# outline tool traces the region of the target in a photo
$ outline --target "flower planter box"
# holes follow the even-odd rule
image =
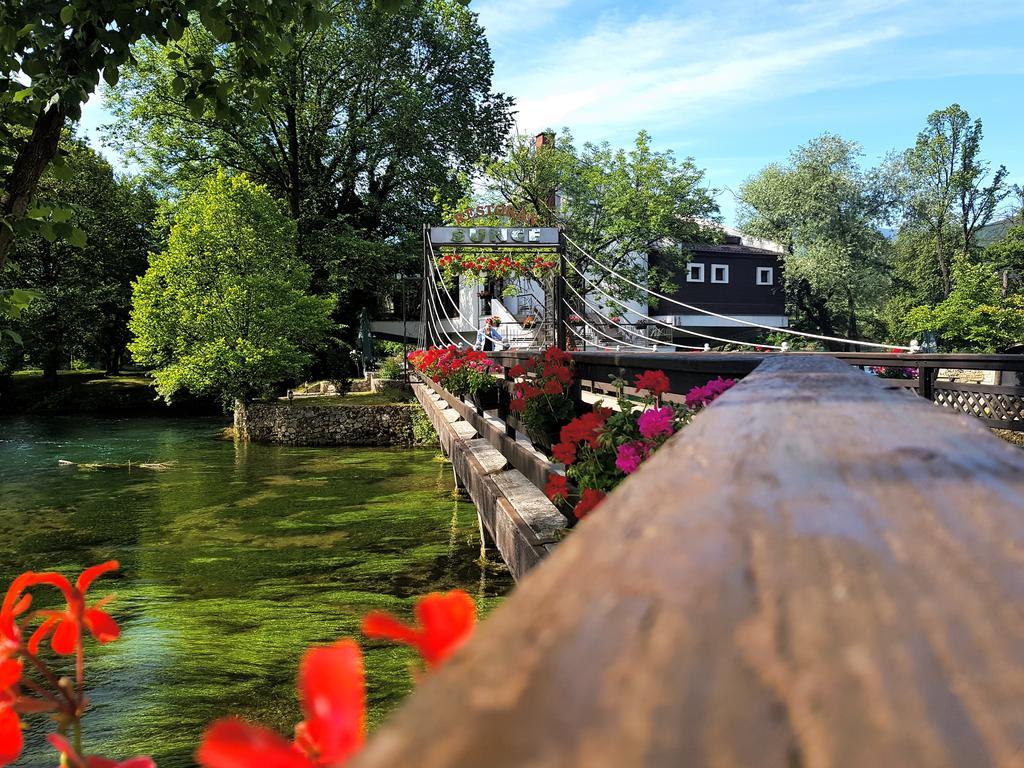
[[[470,394],[469,398],[478,411],[490,410],[498,408],[500,397],[500,393],[498,387],[494,387],[477,393]]]

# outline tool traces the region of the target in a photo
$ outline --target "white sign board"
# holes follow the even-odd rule
[[[518,227],[483,227],[434,227],[430,229],[430,242],[436,245],[462,245],[466,246],[479,245],[559,245],[559,232],[558,228]]]

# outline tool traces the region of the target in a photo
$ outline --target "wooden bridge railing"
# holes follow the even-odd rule
[[[577,527],[480,627],[474,639],[422,685],[374,736],[353,768],[570,768],[726,767],[733,768],[1007,768],[1024,765],[1024,452],[997,439],[968,416],[938,409],[828,356],[774,355],[701,414]]]

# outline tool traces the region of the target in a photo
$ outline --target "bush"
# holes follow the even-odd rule
[[[403,358],[391,356],[384,359],[379,366],[378,371],[378,376],[383,379],[399,379],[403,377],[404,373]]]

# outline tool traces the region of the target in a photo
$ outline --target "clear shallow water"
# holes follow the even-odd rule
[[[122,759],[135,754],[152,754],[161,768],[188,766],[203,729],[214,718],[231,713],[262,721],[288,735],[299,716],[294,690],[296,666],[306,646],[356,634],[363,613],[381,607],[409,616],[415,596],[460,586],[473,594],[482,613],[491,609],[512,583],[506,573],[479,563],[479,538],[473,505],[454,498],[451,466],[435,461],[436,451],[282,447],[236,444],[219,439],[222,424],[216,421],[72,418],[0,420],[0,587],[21,571],[55,569],[72,576],[86,566],[116,557],[122,570],[95,583],[90,598],[117,593],[109,609],[123,628],[121,639],[101,648],[90,640],[87,646],[87,685],[92,703],[85,725],[85,751]],[[409,691],[411,654],[404,649],[364,641],[372,728]],[[41,742],[49,724],[30,717],[29,744],[18,768],[52,767],[55,754]],[[58,459],[87,463],[169,462],[164,471],[117,468],[94,470],[58,466]]]

